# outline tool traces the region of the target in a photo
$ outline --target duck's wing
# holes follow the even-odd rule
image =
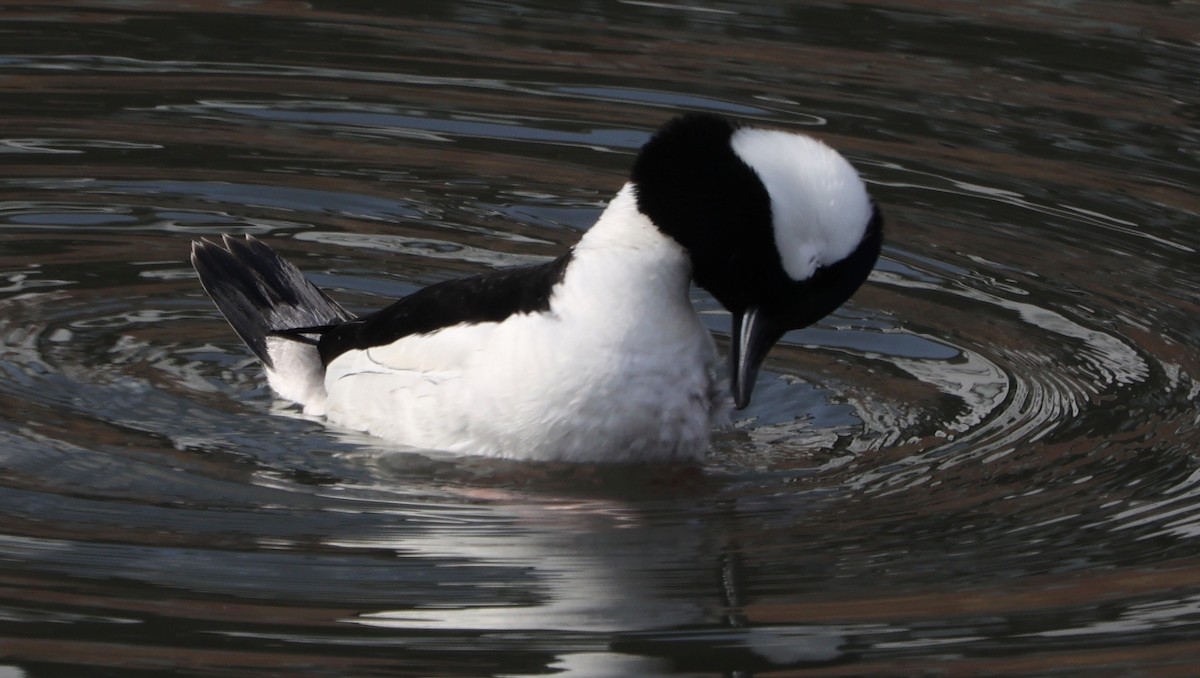
[[[490,272],[466,278],[441,282],[422,289],[377,312],[347,322],[315,327],[293,329],[289,333],[299,336],[319,334],[318,349],[325,365],[347,352],[387,346],[406,336],[426,334],[457,325],[499,322],[514,314],[543,312],[549,310],[551,291],[561,279],[570,258],[570,253],[545,263]]]

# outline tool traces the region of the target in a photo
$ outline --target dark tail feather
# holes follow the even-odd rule
[[[331,325],[350,320],[352,316],[305,278],[296,267],[282,258],[262,242],[250,236],[241,241],[226,235],[220,245],[204,240],[193,242],[191,261],[200,278],[201,284],[238,335],[267,367],[273,367],[266,340],[269,335],[293,338],[289,330]]]

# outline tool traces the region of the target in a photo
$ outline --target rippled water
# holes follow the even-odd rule
[[[1200,664],[1200,197],[1200,9],[1191,2],[1020,2],[997,5],[912,0],[894,3],[422,3],[242,2],[5,4],[0,20],[0,675],[662,675],[1191,676]],[[616,468],[523,464],[398,452],[366,437],[330,429],[281,408],[185,264],[191,238],[254,232],[288,255],[351,308],[364,310],[437,280],[557,255],[591,223],[652,128],[685,108],[812,132],[843,150],[861,170],[888,217],[888,242],[878,270],[849,306],[775,350],[748,416],[719,438],[704,468]],[[728,318],[697,292],[715,332],[725,333]]]

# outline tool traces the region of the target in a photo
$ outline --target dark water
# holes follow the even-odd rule
[[[523,3],[197,2],[5,3],[0,7],[0,676],[278,675],[1189,676],[1200,674],[1200,107],[1200,8],[1194,2],[824,3],[527,2]],[[558,254],[594,219],[651,129],[684,108],[812,132],[844,151],[861,170],[889,218],[888,244],[877,272],[851,304],[775,352],[748,417],[719,438],[705,467],[619,469],[518,464],[401,452],[297,416],[275,405],[246,352],[202,293],[185,260],[190,239],[229,232],[261,235],[352,308],[367,309],[433,281]],[[719,335],[728,321],[697,293]]]

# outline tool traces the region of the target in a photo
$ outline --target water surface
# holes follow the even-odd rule
[[[1192,2],[1009,3],[999,6],[912,0],[894,3],[410,3],[21,3],[0,12],[0,675],[415,675],[1175,676],[1192,674],[1200,656],[1200,279],[1198,275],[1200,13]],[[186,261],[190,240],[229,232],[262,236],[353,310],[367,310],[437,280],[557,256],[594,220],[652,129],[684,109],[817,134],[858,165],[888,219],[885,254],[867,286],[842,310],[775,349],[750,407],[700,468],[615,468],[508,463],[406,451],[299,416],[273,401],[252,360],[203,294]],[[694,300],[721,339],[729,320],[699,292]]]

